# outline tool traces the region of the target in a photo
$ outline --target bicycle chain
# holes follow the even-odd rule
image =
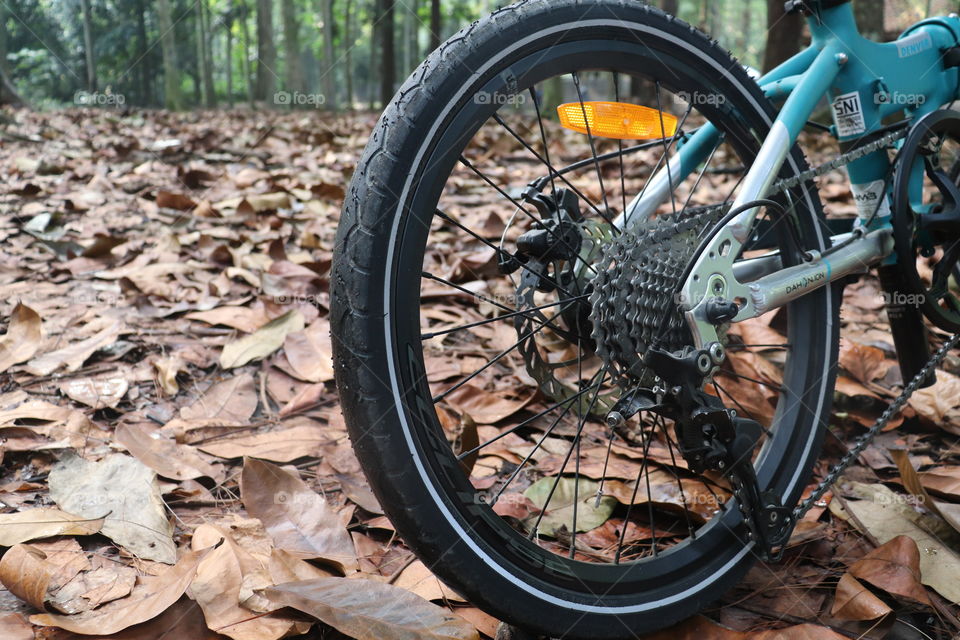
[[[899,413],[912,395],[945,358],[951,349],[960,342],[960,333],[953,335],[939,348],[925,365],[904,388],[900,395],[888,406],[867,432],[859,437],[855,446],[848,450],[840,461],[833,466],[811,495],[797,506],[793,512],[795,521],[803,517],[823,496],[839,478],[846,469],[857,459],[889,422],[894,417]]]

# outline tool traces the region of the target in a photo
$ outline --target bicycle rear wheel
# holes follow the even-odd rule
[[[600,313],[590,300],[602,264],[618,264],[610,249],[620,234],[612,224],[658,168],[670,166],[682,134],[708,122],[722,131],[724,142],[650,219],[639,223],[651,244],[631,267],[642,269],[679,261],[691,240],[717,220],[698,215],[728,198],[754,157],[773,120],[773,109],[739,65],[702,34],[666,14],[635,2],[532,1],[508,7],[464,30],[431,55],[404,85],[379,122],[351,183],[340,225],[331,286],[335,367],[345,416],[358,456],[383,507],[409,546],[445,581],[497,617],[550,635],[574,638],[618,638],[663,627],[699,610],[733,584],[756,559],[724,477],[689,472],[665,418],[641,413],[627,428],[611,432],[601,417],[624,391],[624,365],[595,326]],[[735,326],[728,335],[731,362],[716,380],[716,395],[762,423],[766,433],[753,461],[762,487],[797,502],[818,452],[832,394],[838,337],[837,301],[827,287],[783,308],[773,323],[787,339],[761,345]],[[593,100],[644,102],[678,116],[678,134],[624,155],[624,144],[566,132],[548,117],[560,103]],[[823,249],[828,237],[815,191],[804,188],[789,197],[790,219],[804,246],[798,248],[780,228],[770,233],[785,265],[797,260],[801,249]],[[573,253],[536,266],[507,264],[519,237],[547,227],[555,249],[577,245]],[[676,313],[669,301],[625,297],[608,305],[624,323],[643,325],[636,312]],[[536,225],[545,210],[562,202],[565,211],[580,209],[571,226]],[[542,210],[520,194],[538,170]],[[794,149],[781,175],[795,175],[806,168],[801,154]],[[670,339],[682,342],[684,331],[678,326]]]

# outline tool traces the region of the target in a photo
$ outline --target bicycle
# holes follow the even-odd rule
[[[759,79],[698,30],[652,7],[618,0],[529,0],[498,11],[454,35],[413,73],[384,112],[357,167],[340,221],[331,284],[335,371],[351,439],[372,487],[405,542],[447,583],[500,619],[553,636],[612,639],[664,627],[698,611],[736,583],[758,559],[779,559],[796,523],[916,389],[933,381],[936,367],[958,338],[946,339],[932,358],[924,320],[951,334],[960,330],[960,308],[950,281],[960,253],[959,114],[946,108],[960,91],[960,19],[955,15],[920,21],[891,43],[874,43],[859,35],[849,0],[792,0],[786,7],[806,14],[812,45]],[[876,266],[887,297],[892,337],[905,382],[903,394],[801,504],[827,426],[836,375],[842,287]],[[826,218],[813,179],[842,166],[848,172],[857,210],[854,217]],[[810,170],[796,141],[807,127],[840,140],[837,159]],[[811,123],[811,114],[827,95],[834,124]]]

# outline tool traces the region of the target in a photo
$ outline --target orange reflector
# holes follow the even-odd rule
[[[561,124],[565,128],[585,134],[589,132],[592,136],[628,140],[642,140],[657,139],[674,135],[678,121],[675,116],[655,109],[633,104],[614,102],[578,102],[562,104],[557,108]]]

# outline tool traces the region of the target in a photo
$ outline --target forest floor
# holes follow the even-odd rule
[[[272,639],[288,636],[390,638],[404,625],[425,638],[493,637],[499,622],[444,587],[404,545],[379,507],[351,450],[332,381],[327,279],[345,187],[376,118],[370,114],[325,119],[315,114],[114,112],[74,110],[59,112],[4,111],[0,137],[0,327],[0,571],[0,636],[6,640],[91,637]],[[918,392],[904,413],[799,525],[781,564],[760,564],[720,603],[655,638],[805,639],[850,638],[954,638],[960,627],[960,359],[949,357],[935,387]],[[869,276],[846,289],[837,399],[817,477],[867,428],[902,387],[876,281]],[[850,211],[853,199],[844,186],[826,180],[822,190],[828,210]]]

